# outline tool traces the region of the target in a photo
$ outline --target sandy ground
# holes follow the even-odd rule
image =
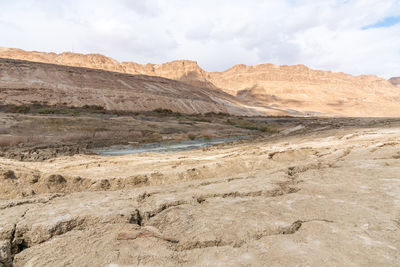
[[[242,142],[210,148],[169,154],[145,154],[111,157],[80,155],[56,158],[41,162],[22,162],[0,157],[0,265],[11,266],[297,266],[400,266],[400,127],[363,129],[338,129],[275,140],[262,140],[255,142]]]

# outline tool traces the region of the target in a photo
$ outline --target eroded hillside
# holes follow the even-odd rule
[[[197,113],[218,112],[253,115],[258,113],[248,108],[234,97],[222,91],[203,87],[194,86],[174,80],[152,76],[126,74],[86,68],[82,68],[17,60],[7,59],[0,59],[0,101],[4,104],[14,104],[18,105],[32,103],[40,103],[48,105],[82,106],[87,105],[97,105],[109,110],[145,111],[161,108],[183,113]]]
[[[268,114],[285,114],[300,115],[369,116],[400,116],[400,92],[396,78],[388,80],[371,75],[352,76],[348,74],[326,71],[312,70],[303,65],[289,66],[278,66],[270,64],[265,64],[253,66],[237,65],[224,72],[208,72],[199,67],[195,61],[180,60],[162,64],[149,64],[143,65],[132,62],[119,62],[111,58],[97,54],[55,53],[29,52],[18,49],[1,48],[0,57],[18,59],[71,66],[84,67],[133,74],[139,74],[163,77],[180,81],[184,83],[198,87],[216,90],[220,89],[231,95],[239,98],[241,102],[261,112]]]

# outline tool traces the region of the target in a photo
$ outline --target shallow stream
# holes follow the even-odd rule
[[[165,141],[157,143],[140,145],[125,145],[113,146],[102,148],[91,149],[90,152],[101,155],[115,156],[142,153],[150,152],[161,153],[168,153],[180,151],[183,151],[201,148],[239,140],[243,140],[251,138],[250,136],[240,136],[236,137],[223,138],[199,139],[192,140],[174,141]]]

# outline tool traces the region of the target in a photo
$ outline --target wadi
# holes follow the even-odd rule
[[[399,78],[384,79],[374,75],[356,75],[311,69],[303,65],[285,66],[266,64],[252,66],[238,65],[222,72],[206,72],[195,61],[179,60],[163,64],[140,64],[133,62],[123,62],[98,54],[31,52],[13,48],[0,48],[0,266],[398,266],[400,259],[400,93]]]

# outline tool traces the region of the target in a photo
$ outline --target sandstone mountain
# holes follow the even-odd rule
[[[211,82],[216,86],[229,93],[239,97],[254,105],[269,107],[285,108],[298,111],[347,116],[400,116],[400,90],[385,79],[370,75],[353,76],[348,74],[326,71],[312,70],[303,65],[287,66],[277,66],[270,64],[253,66],[237,65],[227,71],[210,73]]]
[[[83,54],[66,52],[58,54],[54,53],[37,52],[35,51],[30,52],[19,49],[9,48],[0,48],[0,57],[3,58],[17,59],[38,62],[63,65],[70,66],[90,68],[132,74],[141,74],[153,76],[158,76],[171,79],[184,81],[188,83],[210,87],[214,87],[209,81],[207,75],[208,73],[200,68],[195,61],[183,60],[178,60],[159,65],[157,64],[150,64],[143,65],[133,62],[119,62],[109,57],[99,54]]]
[[[53,53],[29,52],[18,49],[2,48],[0,52],[0,57],[72,66],[91,68],[131,74],[138,74],[162,77],[181,81],[197,88],[210,89],[214,91],[222,90],[236,98],[232,98],[234,103],[238,99],[257,110],[269,114],[279,114],[286,113],[296,115],[324,115],[347,116],[400,116],[400,91],[396,79],[388,80],[371,75],[354,76],[342,73],[335,73],[328,71],[313,70],[303,65],[287,66],[277,66],[270,64],[265,64],[253,66],[237,65],[223,72],[207,72],[199,67],[196,62],[184,60],[171,62],[163,64],[149,64],[143,65],[132,62],[119,62],[111,58],[97,54]]]
[[[7,104],[24,104],[37,102],[49,105],[66,105],[71,106],[100,105],[109,110],[119,110],[140,111],[161,108],[170,109],[177,112],[188,113],[223,112],[234,114],[241,114],[254,115],[260,113],[247,108],[234,97],[220,90],[198,87],[177,81],[155,76],[135,75],[85,68],[73,67],[51,64],[0,58],[0,103]]]

